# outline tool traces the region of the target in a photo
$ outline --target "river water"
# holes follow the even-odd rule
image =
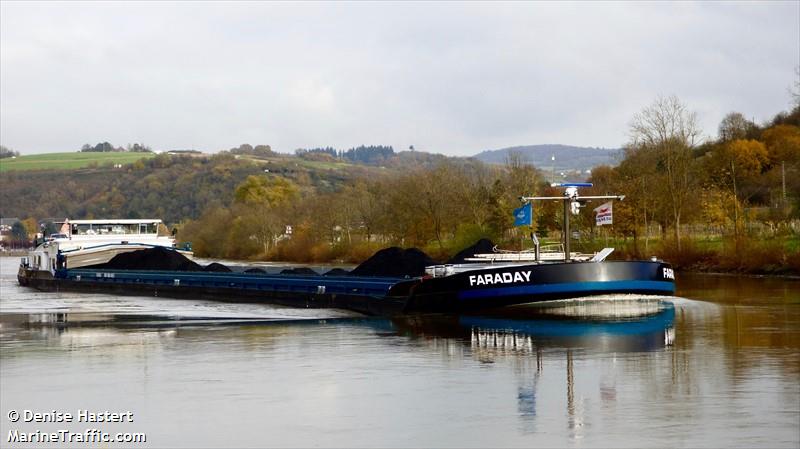
[[[0,259],[0,447],[56,447],[62,444],[21,443],[19,433],[73,432],[71,447],[331,447],[798,447],[800,443],[800,280],[719,276],[678,276],[679,295],[633,318],[597,318],[597,307],[566,317],[532,315],[524,319],[479,316],[402,319],[366,318],[343,312],[155,298],[121,297],[95,294],[43,293],[17,286],[15,275],[17,258]],[[90,428],[121,439],[144,433],[145,443],[79,443],[77,437],[92,438]],[[134,422],[86,423],[84,411],[129,413]],[[73,422],[35,422],[34,411],[49,416],[71,412]]]

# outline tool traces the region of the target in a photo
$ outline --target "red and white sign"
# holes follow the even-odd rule
[[[594,209],[594,211],[596,214],[596,225],[599,226],[605,225],[609,225],[613,224],[613,209],[612,202],[608,202]]]

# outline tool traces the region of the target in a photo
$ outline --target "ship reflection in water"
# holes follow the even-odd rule
[[[566,410],[571,438],[581,438],[585,409],[581,398],[576,402],[575,396],[574,351],[590,349],[617,354],[621,353],[659,350],[671,345],[675,339],[674,316],[674,307],[668,303],[659,304],[662,309],[653,314],[654,302],[644,302],[638,318],[620,319],[613,321],[597,321],[595,314],[603,314],[602,303],[589,305],[591,316],[581,317],[574,305],[568,306],[570,319],[559,319],[517,320],[468,317],[461,320],[461,324],[472,328],[471,349],[482,360],[492,360],[499,354],[528,355],[536,359],[535,371],[519,378],[518,392],[517,396],[519,415],[524,420],[523,427],[527,432],[536,432],[536,427],[532,425],[536,415],[536,403],[537,389],[543,368],[543,348],[564,348],[566,365],[563,372],[566,384]],[[612,379],[601,378],[600,393],[602,402],[613,402],[616,398],[616,386]],[[609,312],[614,315],[620,311],[618,305],[611,305]],[[628,312],[635,312],[636,306],[633,302],[626,305]]]
[[[585,410],[582,399],[575,400],[574,351],[597,351],[615,355],[660,350],[672,345],[675,339],[675,309],[672,303],[659,299],[627,299],[621,305],[607,298],[596,301],[583,299],[563,301],[558,305],[526,310],[524,319],[515,318],[472,316],[450,317],[419,317],[393,320],[393,325],[409,334],[426,337],[434,347],[443,342],[469,342],[468,351],[471,356],[482,363],[494,363],[499,357],[535,361],[534,366],[525,365],[518,367],[517,386],[518,411],[524,432],[536,432],[534,421],[537,415],[537,391],[544,367],[543,358],[566,360],[562,370],[566,388],[565,406],[571,438],[580,439]],[[614,402],[617,396],[614,376],[605,376],[600,379],[600,397],[603,402]]]

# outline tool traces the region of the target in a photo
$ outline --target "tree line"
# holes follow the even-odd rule
[[[20,153],[4,146],[0,146],[0,159],[6,158],[17,157],[21,154]]]
[[[370,165],[381,165],[392,159],[396,155],[392,146],[374,145],[361,145],[347,150],[338,150],[332,147],[326,147],[306,149],[299,149],[295,150],[295,155],[299,157],[311,160],[330,161],[338,160],[337,159],[354,163]]]
[[[389,245],[418,246],[435,255],[444,256],[482,237],[502,239],[505,234],[513,231],[511,209],[517,205],[519,192],[537,192],[543,179],[537,170],[517,159],[502,167],[491,166],[474,160],[451,158],[431,168],[423,167],[390,173],[377,177],[360,177],[346,183],[339,189],[331,192],[307,191],[278,174],[251,175],[235,189],[234,198],[227,206],[208,209],[199,219],[188,222],[181,230],[179,238],[191,241],[198,255],[233,258],[259,257],[301,261],[362,260],[378,248]],[[291,235],[287,235],[287,225],[291,227]]]
[[[116,147],[107,141],[103,141],[93,146],[87,143],[83,145],[79,151],[82,152],[152,152],[152,148],[144,143],[138,143],[128,144],[124,147],[120,146]]]
[[[769,122],[759,125],[735,111],[726,115],[719,125],[716,138],[702,140],[695,113],[675,97],[660,98],[634,116],[629,129],[631,138],[625,148],[625,157],[617,167],[596,167],[592,174],[596,192],[616,191],[626,195],[626,199],[615,208],[615,232],[631,239],[631,253],[642,256],[653,249],[649,244],[652,239],[658,239],[660,251],[681,264],[746,270],[749,265],[770,265],[775,271],[793,265],[800,272],[800,245],[798,241],[800,208],[800,105],[789,112],[779,113]]]
[[[276,153],[273,152],[270,145],[263,145],[265,144],[256,145],[254,146],[246,143],[236,147],[232,148],[228,151],[235,155],[247,155],[259,157],[267,157],[276,156]]]

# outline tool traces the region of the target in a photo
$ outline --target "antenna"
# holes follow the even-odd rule
[[[578,215],[580,211],[580,201],[594,199],[616,199],[622,201],[626,197],[622,195],[579,196],[578,192],[578,188],[583,187],[592,187],[593,183],[581,182],[569,182],[565,183],[552,183],[550,187],[564,187],[565,189],[563,196],[547,197],[529,197],[521,196],[520,201],[525,202],[536,200],[558,200],[563,201],[563,211],[564,217],[562,229],[565,254],[565,262],[569,262],[571,257],[570,250],[570,234],[569,217],[570,213]]]

